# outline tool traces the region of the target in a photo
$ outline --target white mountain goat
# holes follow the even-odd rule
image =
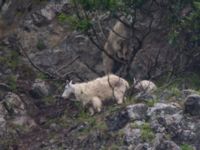
[[[103,76],[88,82],[73,84],[71,82],[65,86],[65,89],[62,95],[63,98],[69,98],[70,94],[74,94],[76,99],[77,100],[82,102],[83,106],[85,106],[88,104],[90,105],[89,110],[91,115],[93,115],[95,111],[100,112],[102,108],[102,105],[103,101],[114,99],[116,100],[118,104],[124,103],[123,102],[124,96],[126,91],[129,87],[129,83],[124,79],[112,74],[108,74],[110,75]]]
[[[150,93],[156,90],[157,88],[157,87],[153,82],[148,80],[144,80],[137,82],[136,82],[134,78],[134,89],[135,89],[140,92],[143,92]]]

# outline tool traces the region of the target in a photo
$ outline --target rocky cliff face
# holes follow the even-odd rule
[[[0,76],[0,149],[36,150],[45,149],[51,150],[64,149],[74,150],[81,149],[126,149],[130,150],[134,149],[139,150],[147,149],[158,150],[189,150],[194,149],[199,150],[200,136],[199,130],[200,122],[200,99],[199,92],[182,88],[159,90],[152,94],[139,91],[140,92],[130,96],[123,105],[116,105],[112,104],[105,106],[102,112],[91,117],[77,101],[66,101],[59,98],[61,94],[64,86],[64,82],[51,79],[39,72],[36,68],[38,67],[45,72],[62,76],[67,74],[75,81],[86,81],[97,77],[103,75],[103,71],[101,53],[89,40],[86,36],[78,32],[72,31],[67,23],[60,22],[59,15],[63,12],[70,14],[72,11],[68,0],[22,0],[18,1],[10,0],[0,0]],[[162,43],[157,35],[158,30],[162,31],[161,27],[151,34],[146,40],[143,49],[157,50],[161,47],[168,47],[165,49],[170,49],[167,44],[162,45]],[[146,53],[139,56],[144,57]],[[159,35],[166,34],[159,32]],[[151,47],[148,43],[152,43]],[[75,57],[77,59],[72,62]]]

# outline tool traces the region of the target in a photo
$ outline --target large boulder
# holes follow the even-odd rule
[[[181,113],[181,107],[176,103],[171,103],[167,104],[163,103],[156,103],[155,105],[147,110],[147,116],[151,125],[155,132],[165,133],[164,132],[166,131],[166,127],[165,124],[172,124],[176,122],[180,121],[180,119],[179,115],[177,116],[175,115]]]
[[[23,101],[19,96],[14,93],[10,92],[8,92],[4,99],[1,101],[0,106],[0,137],[7,133],[17,134],[18,130],[20,130],[20,132],[27,131],[34,127],[38,126],[37,125],[34,120],[29,116],[27,112],[25,103]]]
[[[153,150],[181,150],[181,149],[177,144],[172,141],[168,140],[166,140],[162,134],[157,134],[155,139],[154,142]]]
[[[122,110],[122,111],[114,113],[113,115],[109,116],[106,117],[106,123],[110,131],[116,131],[122,128],[128,123],[130,119],[129,120],[129,116],[127,112],[127,111]]]

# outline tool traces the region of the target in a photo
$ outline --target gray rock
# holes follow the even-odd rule
[[[20,126],[26,129],[27,130],[28,130],[37,126],[37,125],[34,120],[30,117],[26,115],[22,115],[24,116],[18,116],[10,120],[8,120],[8,122],[14,125]]]
[[[33,14],[32,13],[32,18],[35,25],[41,26],[42,25],[47,24],[55,18],[56,14],[60,13],[65,5],[69,3],[69,1],[67,0],[62,0],[64,1],[54,2],[50,2],[43,8],[39,11],[38,11]]]
[[[188,96],[193,94],[197,94],[198,92],[194,90],[190,89],[183,89],[181,92],[181,94],[182,98],[186,98]]]
[[[184,104],[185,108],[184,112],[185,110],[185,113],[189,113],[190,115],[199,116],[200,116],[200,95],[194,94],[193,95],[189,95],[186,99],[185,103]]]
[[[132,105],[127,106],[127,109],[126,107],[128,114],[129,118],[134,121],[137,120],[142,120],[146,119],[146,113],[148,108],[147,105],[143,104],[136,104]]]
[[[156,145],[155,150],[181,150],[181,148],[175,143],[172,141],[166,140],[160,143],[158,144],[160,145]]]
[[[181,108],[179,104],[175,103],[171,103],[167,104],[163,103],[156,103],[154,106],[154,107],[148,109],[147,112],[147,116],[151,118],[152,120],[156,118],[157,117],[167,115],[172,115],[180,111],[181,109],[179,108]]]
[[[160,93],[158,97],[159,97],[160,101],[163,102],[170,98],[172,95],[170,90],[166,89],[164,90]]]
[[[0,107],[0,136],[2,136],[5,131],[6,127],[6,122],[5,117],[8,113],[6,109],[5,108],[1,102]]]
[[[45,81],[38,79],[37,78],[35,82],[32,86],[32,88],[30,92],[33,97],[36,98],[43,98],[49,95],[50,93],[50,88],[46,83]]]
[[[139,144],[142,142],[141,135],[141,130],[137,128],[133,128],[132,129],[131,124],[128,124],[124,129],[125,136],[125,140],[124,138],[126,144],[129,145],[131,145],[132,149],[133,149]]]
[[[1,6],[2,4],[1,9],[1,13],[4,14],[8,11],[9,7],[12,3],[12,1],[11,0],[6,2],[5,3],[1,2]]]
[[[166,140],[162,134],[157,134],[155,140],[154,139],[153,149],[151,150],[181,150],[181,149],[177,144],[172,141],[168,140]]]
[[[167,131],[172,137],[175,137],[180,131],[181,133],[180,129],[181,131],[181,127],[180,125],[183,118],[183,115],[179,114],[173,114],[175,115],[170,115],[158,117],[156,120],[154,120],[151,122],[152,126],[156,132],[158,132],[163,133]]]
[[[156,96],[150,93],[146,92],[142,92],[138,93],[135,97],[136,100],[143,101],[147,101],[156,99]]]
[[[107,116],[106,119],[106,123],[109,129],[109,130],[114,131],[118,130],[124,127],[129,121],[130,120],[128,115],[127,111],[121,110],[123,111],[117,112],[114,114],[110,116]]]
[[[141,144],[137,145],[135,149],[133,150],[151,150],[150,145],[147,143],[143,143],[145,144]]]
[[[9,115],[23,115],[27,113],[27,111],[26,111],[24,102],[21,100],[19,96],[14,93],[10,92],[8,92],[8,93],[5,97],[3,101],[5,102],[4,105],[6,109],[7,110]]]
[[[178,114],[181,112],[179,105],[175,103],[166,104],[162,103],[158,103],[153,107],[148,109],[147,114],[150,120],[149,119],[152,128],[153,128],[155,132],[164,133],[168,127],[169,126],[174,126],[175,124],[175,129],[179,128],[178,127],[177,124],[181,121],[182,117],[183,116]]]
[[[165,123],[166,125],[179,124],[183,118],[183,115],[181,114],[173,114],[175,115],[166,116],[165,119]]]

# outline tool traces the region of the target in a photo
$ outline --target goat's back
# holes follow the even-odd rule
[[[113,90],[117,90],[120,89],[120,90],[125,92],[128,87],[129,89],[129,85],[127,81],[125,80],[124,79],[112,74],[110,74],[105,76],[104,76],[88,82],[84,83],[80,83],[79,86],[82,90],[83,91],[88,95],[86,96],[92,97],[97,96],[103,100],[111,98],[113,95]]]

